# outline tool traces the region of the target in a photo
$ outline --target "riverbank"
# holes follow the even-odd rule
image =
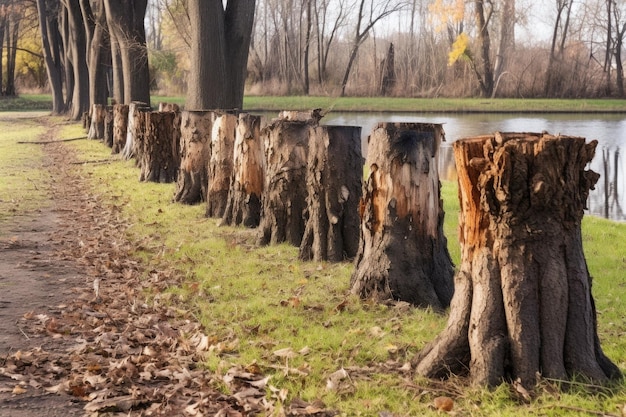
[[[401,98],[379,97],[333,97],[311,96],[245,96],[244,101],[244,110],[250,112],[293,110],[303,110],[320,108],[327,112],[383,112],[406,113],[501,113],[528,114],[555,113],[626,114],[626,100],[614,99],[495,99],[473,98]],[[52,110],[51,95],[36,95],[24,94],[17,98],[0,98],[0,111]],[[185,96],[163,96],[153,95],[152,100],[153,107],[164,101],[184,105]]]

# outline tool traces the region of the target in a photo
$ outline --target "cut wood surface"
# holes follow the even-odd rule
[[[222,217],[221,225],[241,225],[252,228],[256,227],[260,224],[261,208],[261,199],[263,191],[264,171],[264,159],[263,144],[260,132],[261,126],[261,117],[244,113],[239,115],[238,119],[234,146],[233,173],[225,211]]]
[[[585,138],[537,134],[497,133],[493,135],[458,140],[454,145],[459,185],[462,262],[455,279],[456,288],[447,327],[435,340],[427,345],[413,360],[418,374],[433,377],[443,377],[452,373],[469,373],[478,384],[496,385],[504,381],[517,381],[527,388],[533,386],[539,376],[563,381],[583,377],[599,383],[619,377],[621,371],[603,354],[597,332],[596,312],[591,290],[591,282],[582,247],[581,222],[588,194],[598,178],[597,173],[584,169],[594,156],[597,142],[585,143]]]
[[[137,164],[139,164],[141,156],[140,154],[143,147],[143,137],[145,129],[145,113],[151,110],[149,106],[145,103],[137,102],[133,102],[129,104],[126,139],[122,153],[123,158],[126,159],[136,158]]]
[[[365,298],[372,298],[379,301],[400,300],[424,307],[429,306],[441,311],[448,306],[454,291],[453,284],[454,267],[447,249],[447,241],[443,233],[444,213],[437,165],[439,146],[444,137],[442,126],[437,124],[403,123],[379,123],[369,136],[366,169],[369,173],[360,205],[361,227],[359,249],[355,261],[355,269],[351,278],[351,292]]]
[[[299,258],[303,260],[327,261],[338,262],[355,257],[358,251],[360,222],[358,209],[362,190],[363,157],[361,151],[361,127],[347,126],[319,126],[311,128],[310,132],[307,175],[306,179],[307,195],[307,221],[299,252]]]
[[[211,148],[208,169],[208,178],[207,203],[206,216],[221,218],[225,212],[233,169],[234,146],[237,123],[237,115],[226,113],[219,116],[213,124],[211,139]]]

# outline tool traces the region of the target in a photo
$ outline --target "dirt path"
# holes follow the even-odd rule
[[[60,208],[53,199],[48,206],[34,213],[14,217],[11,222],[0,225],[0,336],[0,367],[7,367],[11,356],[24,352],[39,350],[43,352],[63,352],[67,347],[67,340],[56,338],[45,332],[33,331],[29,321],[34,319],[43,322],[46,318],[59,317],[75,296],[77,287],[85,287],[86,281],[79,271],[78,265],[71,261],[58,259],[58,247],[55,240],[63,226],[64,219],[59,216]],[[0,374],[0,416],[10,416],[15,417],[40,415],[53,416],[83,416],[83,406],[76,398],[69,396],[52,395],[46,392],[41,384],[34,380],[29,380],[27,374],[23,379]],[[57,150],[51,154],[46,154],[43,168],[52,173],[60,157]],[[51,129],[47,136],[51,139],[55,129]],[[61,180],[57,169],[55,181]]]
[[[271,411],[273,404],[266,401],[263,375],[254,375],[241,369],[229,369],[227,379],[214,375],[198,366],[209,349],[208,338],[193,317],[160,297],[164,289],[179,282],[177,272],[164,265],[141,266],[131,257],[132,247],[126,236],[127,225],[118,206],[101,201],[80,169],[70,163],[75,160],[71,148],[62,143],[17,146],[43,146],[45,151],[44,167],[49,173],[50,205],[39,212],[16,220],[0,228],[0,416],[76,416],[209,415],[242,416],[254,411]],[[55,140],[56,130],[50,125],[47,135],[39,140]],[[224,395],[215,388],[228,384],[233,395]],[[145,299],[145,292],[153,293],[152,300]]]

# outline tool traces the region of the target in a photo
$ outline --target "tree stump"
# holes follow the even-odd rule
[[[234,146],[233,173],[225,211],[220,225],[243,225],[252,229],[259,225],[261,212],[261,197],[263,192],[264,170],[264,161],[263,144],[260,133],[261,117],[248,114],[240,114],[238,119]]]
[[[621,376],[620,370],[603,354],[598,338],[595,306],[591,291],[591,281],[582,248],[581,222],[588,193],[600,176],[584,167],[593,158],[597,141],[586,144],[584,138],[533,134],[497,133],[493,135],[465,139],[455,142],[454,149],[458,174],[460,206],[460,239],[462,247],[462,264],[455,278],[456,288],[447,328],[413,359],[417,373],[430,377],[445,377],[450,373],[470,373],[472,380],[480,384],[495,385],[505,381],[518,381],[526,388],[534,386],[538,375],[559,380],[583,376],[599,383]]]
[[[91,110],[91,115],[89,128],[88,133],[88,139],[104,139],[104,123],[106,108],[106,106],[102,104],[93,104]]]
[[[157,112],[145,112],[146,126],[145,135],[143,139],[143,146],[141,168],[140,181],[148,181],[162,183],[168,183],[176,181],[177,171],[178,173],[177,157],[174,152],[175,147],[172,142],[176,140],[177,136],[174,132],[175,128],[174,121],[176,117],[175,112]]]
[[[311,129],[310,134],[306,183],[307,191],[307,207],[308,215],[304,233],[299,252],[299,259],[307,260],[339,262],[347,259],[352,259],[356,256],[359,244],[360,221],[358,208],[362,190],[363,160],[361,149],[361,127],[345,126],[318,126]]]
[[[126,141],[121,155],[127,160],[135,157],[137,164],[140,163],[141,156],[140,154],[143,149],[143,137],[145,129],[145,113],[151,110],[147,104],[140,102],[132,102],[129,106],[127,125]]]
[[[444,213],[437,165],[439,146],[444,137],[441,125],[435,124],[401,123],[381,123],[374,128],[369,140],[366,168],[369,172],[360,205],[361,224],[359,249],[355,261],[355,269],[351,278],[351,292],[365,298],[371,298],[381,301],[392,299],[405,301],[421,307],[431,306],[440,312],[448,306],[454,291],[453,282],[454,268],[447,249],[447,241],[443,233]]]
[[[125,104],[115,104],[113,107],[114,118],[113,125],[113,137],[112,154],[117,154],[121,152],[124,148],[126,141],[126,137],[128,128],[128,124],[129,106]]]
[[[158,111],[163,112],[174,112],[175,114],[173,125],[175,126],[174,132],[175,138],[174,136],[172,144],[176,147],[172,150],[177,159],[177,166],[180,166],[180,143],[181,121],[181,113],[180,106],[174,103],[170,103],[160,102],[159,105]]]
[[[104,132],[103,141],[107,147],[112,148],[113,144],[114,117],[113,110],[113,106],[106,106],[105,110],[104,127]]]
[[[205,110],[183,111],[181,115],[181,138],[179,147],[180,151],[180,165],[174,201],[186,204],[195,204],[206,200],[208,181],[208,167],[211,150],[211,134],[214,120],[218,117],[216,112]]]
[[[233,172],[233,163],[235,134],[237,123],[237,116],[235,115],[226,113],[219,116],[213,124],[211,138],[211,146],[208,170],[208,183],[206,217],[212,217],[221,218],[225,212],[231,180]]]
[[[266,170],[262,200],[261,222],[259,226],[258,244],[263,245],[286,242],[299,247],[303,237],[305,225],[304,214],[306,207],[306,172],[309,135],[309,127],[317,125],[317,120],[310,119],[305,121],[278,119],[263,129],[261,133],[264,142]]]

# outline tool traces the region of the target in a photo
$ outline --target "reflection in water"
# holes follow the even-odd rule
[[[367,151],[367,138],[376,123],[383,121],[398,122],[439,123],[444,125],[447,142],[442,144],[439,162],[440,175],[442,179],[455,180],[456,173],[451,143],[460,138],[492,133],[496,131],[507,132],[537,132],[546,131],[550,133],[584,137],[589,141],[595,139],[599,141],[596,155],[589,168],[602,175],[595,188],[590,194],[588,203],[589,213],[617,220],[626,221],[626,188],[626,174],[620,150],[626,149],[626,116],[622,114],[599,115],[595,114],[548,114],[532,115],[506,114],[458,114],[451,115],[429,114],[346,113],[330,113],[321,121],[325,124],[353,125],[362,126],[363,142],[362,147],[364,157]]]

